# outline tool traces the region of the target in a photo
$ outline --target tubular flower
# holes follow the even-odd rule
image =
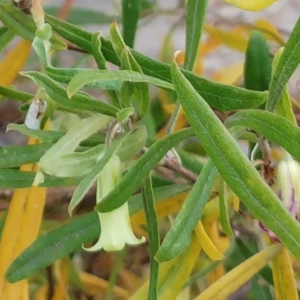
[[[272,187],[274,191],[293,217],[294,217],[299,221],[300,188],[300,166],[298,162],[293,159],[289,154],[285,159],[278,163],[276,170],[275,184]],[[270,237],[275,241],[279,241],[276,235],[270,230],[263,225],[265,224],[259,223],[260,227],[267,232]]]
[[[128,202],[126,202],[118,208],[108,213],[102,213],[98,212],[101,228],[101,233],[99,238],[95,245],[90,248],[82,247],[88,251],[97,251],[103,248],[106,251],[117,251],[122,249],[126,244],[135,245],[145,242],[145,238],[138,239],[134,234],[131,226],[129,214]],[[115,154],[98,176],[97,181],[97,193],[96,198],[98,203],[113,189],[118,185],[122,175],[120,158]]]

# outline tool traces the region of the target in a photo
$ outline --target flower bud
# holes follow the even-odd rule
[[[293,159],[290,155],[287,155],[286,158],[279,162],[275,170],[275,182],[272,188],[292,216],[299,220],[299,214],[300,192],[300,166],[298,162]],[[265,230],[272,239],[278,241],[278,239],[274,233],[267,228],[260,222],[260,225],[263,230]]]

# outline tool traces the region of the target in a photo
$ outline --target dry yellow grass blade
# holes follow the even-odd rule
[[[173,259],[167,262],[160,264],[158,279],[158,299],[161,300],[171,299],[175,299],[182,289],[188,278],[199,256],[201,249],[200,245],[195,234],[193,234],[191,240],[189,247],[185,251],[185,252]],[[147,281],[140,289],[129,298],[129,300],[141,300],[148,299],[148,295],[149,281]]]
[[[175,124],[174,131],[177,131],[181,129],[186,127],[188,124],[186,117],[182,108],[181,108]],[[175,104],[165,104],[167,105],[163,105],[164,109],[167,114],[171,115],[175,107]],[[167,124],[161,129],[160,129],[156,136],[159,139],[165,136],[168,124]]]
[[[205,23],[204,29],[211,37],[220,43],[227,45],[229,47],[242,52],[245,52],[247,46],[248,40],[243,34],[244,30],[241,29],[244,29],[240,27],[229,30],[224,30],[212,25],[206,24]]]
[[[226,2],[235,6],[239,8],[244,10],[257,11],[261,10],[269,6],[275,2],[277,1],[275,0],[250,0],[252,1],[246,0],[225,0]]]
[[[222,237],[219,235],[218,226],[218,220],[216,220],[212,223],[208,224],[203,223],[203,226],[212,242],[215,246],[222,254],[228,249],[229,243],[229,239],[226,237]],[[223,264],[219,264],[217,267],[212,270],[209,274],[209,278],[210,284],[214,283],[215,282],[219,279],[225,274],[225,270]]]
[[[190,275],[199,256],[201,250],[201,246],[195,234],[193,234],[191,238],[191,242],[189,246],[184,253],[177,257],[177,263],[172,269],[166,280],[163,285],[159,287],[158,294],[158,299],[160,300],[171,299],[175,299],[182,289]]]
[[[240,199],[235,195],[233,197],[233,201],[232,203],[234,210],[238,212],[239,210],[240,203]]]
[[[188,194],[188,192],[184,192],[171,197],[165,199],[156,203],[156,209],[158,217],[161,218],[169,215],[179,211],[182,205]],[[146,220],[144,211],[139,211],[139,212],[131,216],[131,222],[132,224],[141,225],[146,224]]]
[[[36,239],[42,218],[46,195],[46,188],[36,187],[31,187],[29,188],[19,189],[15,190],[11,200],[0,243],[0,299],[13,300],[19,300],[23,299],[28,285],[27,280],[23,280],[13,284],[9,284],[5,279],[5,272],[10,264],[24,249]],[[24,171],[36,171],[36,164],[29,164],[21,167],[20,169]],[[30,138],[28,144],[32,144],[37,143],[37,140]]]
[[[287,248],[284,247],[279,253],[278,255],[273,258],[271,262],[272,264],[272,272],[273,276],[274,284],[275,295],[277,300],[298,300],[298,295],[296,283],[292,266],[291,259],[288,252]]]
[[[224,236],[220,236],[219,232],[220,226],[219,222],[220,221],[216,220],[215,221],[211,223],[207,223],[203,222],[203,226],[209,237],[213,243],[221,253],[223,253],[228,249],[230,241],[228,237]]]
[[[282,250],[283,246],[280,244],[273,244],[273,245],[254,255],[238,266],[229,272],[208,288],[202,293],[193,300],[223,300],[236,290],[260,270],[272,259]]]
[[[70,300],[70,298],[67,291],[69,275],[68,260],[67,258],[63,258],[61,259],[56,261],[54,265],[54,272],[56,280],[56,284],[54,289],[54,293],[52,299],[53,300]]]
[[[207,255],[210,259],[215,260],[220,260],[224,258],[223,254],[219,251],[210,238],[204,228],[202,221],[199,221],[196,226],[195,229],[195,231],[198,241],[200,244],[203,250]]]
[[[14,49],[10,51],[6,57],[0,62],[0,85],[5,86],[10,86],[18,74],[18,73],[22,68],[26,61],[30,52],[31,44],[30,42],[26,40],[22,40]]]
[[[265,19],[257,19],[254,24],[254,28],[260,30],[263,34],[267,40],[271,40],[277,42],[280,46],[284,46],[285,45],[285,41],[274,25],[267,20]]]
[[[84,272],[80,272],[79,276],[80,276],[81,281],[83,284],[88,295],[95,296],[100,293],[106,291],[109,285],[109,283],[105,280],[94,275]],[[114,286],[113,289],[114,296],[117,297],[124,299],[128,299],[130,293],[122,288],[118,286]]]
[[[226,66],[218,70],[212,77],[212,79],[218,82],[225,84],[230,84],[232,85],[236,84],[243,74],[244,66],[244,62],[242,61],[240,61],[228,66]]]

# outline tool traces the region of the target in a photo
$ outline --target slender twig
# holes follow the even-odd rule
[[[78,52],[83,53],[90,53],[85,50],[75,45],[68,42],[66,42],[67,46],[68,51],[69,50]]]
[[[170,160],[166,160],[164,164],[165,167],[181,175],[186,178],[193,183],[195,183],[197,179],[197,175],[195,174],[191,171],[185,168],[180,164],[174,160],[172,159]]]
[[[60,9],[57,15],[57,18],[62,20],[66,19],[68,15],[73,4],[74,0],[65,0],[64,3]]]

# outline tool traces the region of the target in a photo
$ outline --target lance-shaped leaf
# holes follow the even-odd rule
[[[185,52],[185,56],[184,67],[189,70],[193,71],[194,67],[198,54],[198,50],[204,23],[208,1],[208,0],[201,1],[195,0],[189,0],[187,3],[186,26]]]
[[[149,299],[157,300],[157,290],[159,270],[159,265],[158,261],[156,261],[154,257],[159,247],[160,243],[160,237],[156,210],[155,206],[155,202],[151,178],[149,174],[145,179],[142,186],[142,192],[145,215],[146,215],[147,225],[149,237],[150,268],[149,289]]]
[[[184,74],[194,87],[197,92],[201,94],[210,105],[222,111],[247,108],[253,108],[257,107],[266,101],[267,96],[267,92],[263,92],[249,91],[245,89],[217,83],[211,81],[198,76],[191,72],[183,69]],[[59,20],[52,16],[47,15],[46,20],[58,34],[82,48],[90,52],[89,47],[87,47],[92,38],[92,34],[77,27],[69,23]],[[158,61],[150,58],[132,49],[131,52],[136,61],[141,68],[144,74],[170,82],[171,80],[170,65]],[[112,47],[111,43],[103,38],[101,38],[102,52],[106,60],[120,66],[121,64]],[[78,36],[84,40],[78,41]]]
[[[203,168],[196,182],[184,203],[171,228],[168,232],[159,250],[156,255],[156,259],[161,262],[167,261],[182,253],[188,246],[191,240],[192,233],[203,212],[204,207],[209,198],[213,184],[218,173],[212,162],[210,160]]]
[[[81,110],[85,111],[101,113],[107,115],[114,116],[118,109],[112,105],[99,101],[92,97],[87,96],[82,94],[77,94],[73,96],[71,100],[68,97],[65,89],[53,80],[47,76],[41,73],[34,71],[29,71],[27,72],[22,72],[22,75],[31,78],[36,84],[45,89],[46,93],[50,96],[52,100],[61,106],[75,110]]]
[[[300,154],[299,150],[300,144],[300,128],[290,121],[285,118],[266,111],[258,110],[245,110],[237,113],[227,119],[225,123],[227,127],[238,126],[243,126],[253,130],[260,134],[264,136],[269,140],[281,146],[294,156],[300,161]]]
[[[18,91],[14,89],[9,88],[2,86],[0,86],[0,95],[8,98],[11,100],[15,100],[22,101],[24,102],[34,98],[34,95],[29,93]]]
[[[268,90],[271,76],[272,65],[271,58],[268,45],[262,33],[258,31],[253,31],[249,39],[247,47],[245,56],[244,73],[244,86],[248,89],[252,90],[263,91]]]
[[[286,85],[283,90],[282,95],[275,108],[275,112],[279,115],[284,117],[289,120],[295,124],[297,124],[296,119],[294,114],[290,96],[289,93],[287,85]],[[273,75],[277,67],[278,63],[279,60],[284,48],[280,48],[276,53],[273,59],[272,68]]]
[[[170,90],[174,90],[173,85],[165,81],[130,70],[111,71],[107,70],[83,70],[77,74],[71,79],[67,89],[67,93],[70,98],[80,89],[84,86],[89,86],[103,88],[105,83],[106,88],[119,90],[121,86],[120,87],[120,82],[140,82],[149,83],[156,86]],[[110,86],[108,87],[109,82]]]
[[[37,162],[40,158],[45,152],[52,144],[53,143],[43,143],[39,144],[35,144],[23,146],[9,146],[0,150],[0,168],[10,168],[19,166],[30,163]]]
[[[140,13],[141,5],[141,1],[129,0],[122,0],[122,10],[123,32],[123,37],[125,42],[129,47],[133,48],[136,30],[137,30],[137,26]]]
[[[278,62],[273,75],[271,79],[269,90],[269,94],[268,99],[266,105],[266,110],[273,111],[275,108],[281,97],[285,87],[288,81],[298,66],[300,61],[300,18],[299,18],[293,29],[281,55]]]
[[[0,49],[1,53],[2,51],[13,38],[14,38],[15,34],[13,31],[6,27],[1,27],[0,30]]]
[[[36,173],[36,172],[23,171],[12,169],[0,169],[0,188],[6,189],[9,188],[24,188],[32,186],[32,181],[33,183]],[[73,186],[78,184],[82,178],[78,177],[70,178],[59,178],[51,176],[45,176],[45,181],[39,186],[44,187],[50,187],[69,186]]]
[[[121,68],[131,70],[138,72],[142,74],[143,72],[141,68],[133,56],[130,49],[126,45],[122,38],[120,33],[116,22],[113,22],[110,27],[110,35],[113,48],[119,59],[121,63]],[[137,108],[137,112],[140,118],[143,118],[147,112],[150,104],[149,92],[147,84],[143,83],[144,82],[141,82],[133,84],[133,95],[130,99],[133,105],[133,106]],[[126,95],[131,89],[131,84],[126,82],[122,84],[123,89],[127,90]],[[121,95],[122,98],[122,92]]]
[[[36,26],[32,18],[31,18],[13,5],[0,5],[0,20],[11,30],[16,34],[25,39],[31,41],[35,38]],[[53,34],[50,40],[53,48],[61,50],[62,49],[66,49],[66,45],[61,39],[54,35]]]
[[[237,143],[204,100],[194,89],[188,81],[183,75],[175,63],[172,63],[172,70],[173,82],[177,93],[188,120],[209,156],[223,178],[234,192],[244,203],[257,219],[261,220],[267,227],[271,229],[295,256],[300,258],[299,248],[300,246],[300,226],[292,217],[279,200],[275,194],[259,175],[257,171],[240,148]]]

